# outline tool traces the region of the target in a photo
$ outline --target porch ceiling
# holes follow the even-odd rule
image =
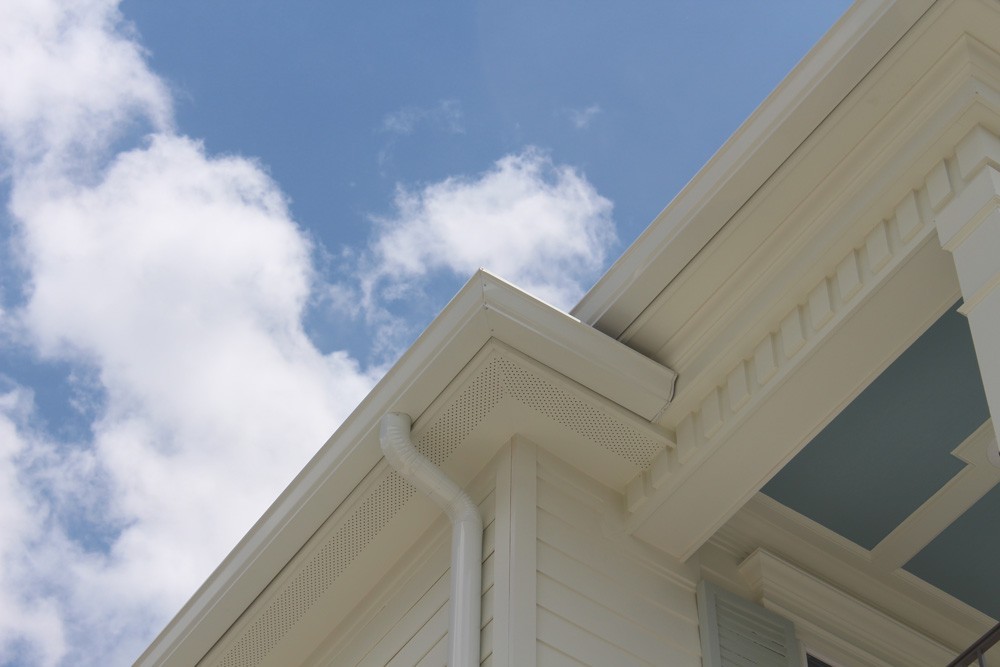
[[[840,413],[762,489],[765,494],[874,554],[906,533],[901,524],[925,521],[934,507],[945,509],[944,519],[922,531],[923,539],[910,544],[909,552],[900,558],[903,568],[992,617],[1000,617],[1000,584],[993,575],[993,556],[1000,547],[1000,533],[996,529],[996,517],[1000,511],[1000,491],[989,491],[990,484],[964,484],[959,474],[977,463],[962,460],[966,448],[960,447],[990,418],[966,319],[952,307],[926,331]]]

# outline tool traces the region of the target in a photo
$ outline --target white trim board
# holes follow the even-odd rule
[[[522,437],[515,437],[502,452],[502,459],[497,474],[496,560],[495,573],[496,602],[493,664],[497,667],[534,667],[536,659],[536,599],[537,481],[536,446]]]
[[[473,277],[361,403],[140,657],[137,665],[192,665],[199,661],[358,485],[383,459],[378,442],[378,423],[386,411],[407,412],[418,426],[423,414],[488,342],[500,342],[534,360],[621,411],[639,424],[660,414],[672,397],[676,373],[482,270]],[[654,428],[667,442],[671,434]]]
[[[763,549],[829,583],[845,593],[886,614],[940,644],[956,652],[964,649],[995,624],[994,620],[903,570],[885,571],[872,562],[871,552],[764,495],[759,493],[726,524],[705,548],[704,563],[711,563],[713,569],[726,578],[726,562],[739,563],[756,550]],[[720,562],[720,553],[728,555]]]
[[[763,549],[758,549],[739,564],[739,571],[764,606],[793,621],[801,637],[808,643],[811,635],[850,651],[854,659],[864,656],[866,665],[906,665],[914,667],[939,667],[949,662],[956,654],[954,650],[939,643],[872,606]]]

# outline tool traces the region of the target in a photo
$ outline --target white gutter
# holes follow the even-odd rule
[[[471,667],[480,665],[481,595],[482,544],[483,525],[477,506],[465,492],[439,468],[417,450],[411,439],[411,417],[402,413],[386,413],[380,421],[380,442],[382,451],[390,465],[418,490],[427,495],[445,511],[452,523],[451,574],[451,613],[450,617],[448,663],[449,667]]]

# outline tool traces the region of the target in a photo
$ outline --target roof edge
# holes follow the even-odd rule
[[[708,161],[570,312],[577,318],[616,339],[770,177],[931,6],[934,0],[863,0],[853,5]]]
[[[489,340],[499,340],[648,421],[656,417],[672,399],[676,373],[487,272],[480,270],[473,276],[363,400],[136,661],[136,665],[195,665],[213,646],[382,457],[378,441],[379,420],[388,411],[403,411],[417,419]]]

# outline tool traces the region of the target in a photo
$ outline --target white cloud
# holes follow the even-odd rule
[[[107,554],[89,553],[65,539],[66,526],[47,537],[52,564],[72,558],[72,568],[60,577],[58,569],[36,571],[38,587],[59,585],[61,610],[72,650],[129,661],[200,583],[372,385],[373,379],[344,353],[320,354],[304,334],[300,323],[312,280],[308,243],[289,218],[280,192],[255,164],[240,158],[209,159],[198,144],[178,136],[158,135],[144,148],[119,155],[95,185],[78,185],[47,178],[15,182],[11,211],[19,223],[23,258],[31,273],[31,295],[20,318],[43,356],[74,360],[98,368],[105,404],[80,467],[53,460],[47,473],[57,491],[70,496],[106,492],[109,523],[121,529]],[[104,643],[96,648],[85,644],[98,636]],[[82,653],[70,653],[73,664],[80,664]]]
[[[460,101],[452,99],[445,99],[430,107],[407,106],[385,115],[379,129],[387,137],[377,156],[377,161],[384,176],[386,167],[392,163],[396,146],[400,139],[414,134],[422,126],[453,135],[464,135],[464,115]]]
[[[380,369],[363,369],[346,352],[320,353],[303,331],[303,312],[316,285],[309,240],[290,218],[282,192],[256,163],[239,157],[216,157],[172,130],[171,101],[112,0],[27,0],[0,3],[0,173],[9,186],[15,255],[27,277],[24,302],[0,309],[0,345],[28,344],[40,358],[70,363],[75,401],[95,416],[83,440],[70,443],[43,430],[35,420],[30,390],[12,385],[0,389],[0,663],[99,665],[131,662],[372,385]],[[533,149],[504,158],[476,178],[453,178],[417,190],[399,189],[395,215],[378,221],[378,235],[363,262],[369,298],[388,298],[442,271],[465,277],[482,264],[565,308],[580,294],[583,282],[603,267],[605,249],[613,237],[610,205],[581,174]],[[388,119],[387,131],[402,133],[429,118],[461,131],[460,109],[443,103],[433,115]],[[124,141],[134,148],[115,154],[112,147]]]
[[[6,665],[12,649],[18,651],[16,657],[27,663],[54,664],[65,650],[65,638],[57,602],[51,595],[33,590],[29,583],[33,576],[31,569],[32,553],[44,537],[45,510],[38,507],[20,479],[19,460],[32,445],[19,427],[31,409],[31,394],[20,388],[10,388],[0,394],[0,534],[3,538],[0,542],[0,658]]]
[[[0,398],[0,663],[119,664],[129,663],[196,588],[371,386],[374,378],[345,353],[321,354],[302,331],[302,315],[314,281],[309,242],[289,217],[283,194],[257,165],[243,158],[209,158],[199,144],[170,132],[169,101],[119,17],[115,2],[4,2],[0,16],[0,158],[12,191],[9,209],[17,241],[15,253],[28,275],[26,303],[3,314],[4,328],[28,339],[42,357],[67,360],[96,374],[98,415],[87,442],[65,443],[32,428],[31,399],[23,388],[13,388]],[[112,156],[111,144],[140,128],[155,131],[140,148]]]
[[[597,104],[593,104],[583,109],[569,109],[568,114],[573,127],[579,130],[587,128],[597,116],[603,112],[602,108]]]
[[[392,134],[401,135],[411,135],[421,123],[426,123],[454,134],[464,134],[463,113],[461,105],[457,100],[451,99],[440,100],[434,107],[427,107],[407,106],[385,115],[382,122],[382,131]]]
[[[116,0],[34,0],[0,2],[0,121],[0,132],[5,150],[13,155],[12,167],[21,167],[48,154],[52,158],[64,160],[69,149],[100,150],[106,147],[109,136],[122,131],[140,115],[162,129],[170,124],[171,104],[163,83],[148,71],[137,43],[123,35]]]
[[[473,178],[450,178],[415,191],[401,186],[396,193],[394,216],[376,219],[377,236],[373,244],[367,287],[369,295],[388,298],[413,287],[413,279],[444,269],[464,278],[482,266],[559,307],[567,309],[580,297],[587,281],[603,268],[607,249],[614,240],[611,202],[600,195],[583,174],[568,166],[556,164],[542,151],[531,148],[502,158],[487,171]]]

